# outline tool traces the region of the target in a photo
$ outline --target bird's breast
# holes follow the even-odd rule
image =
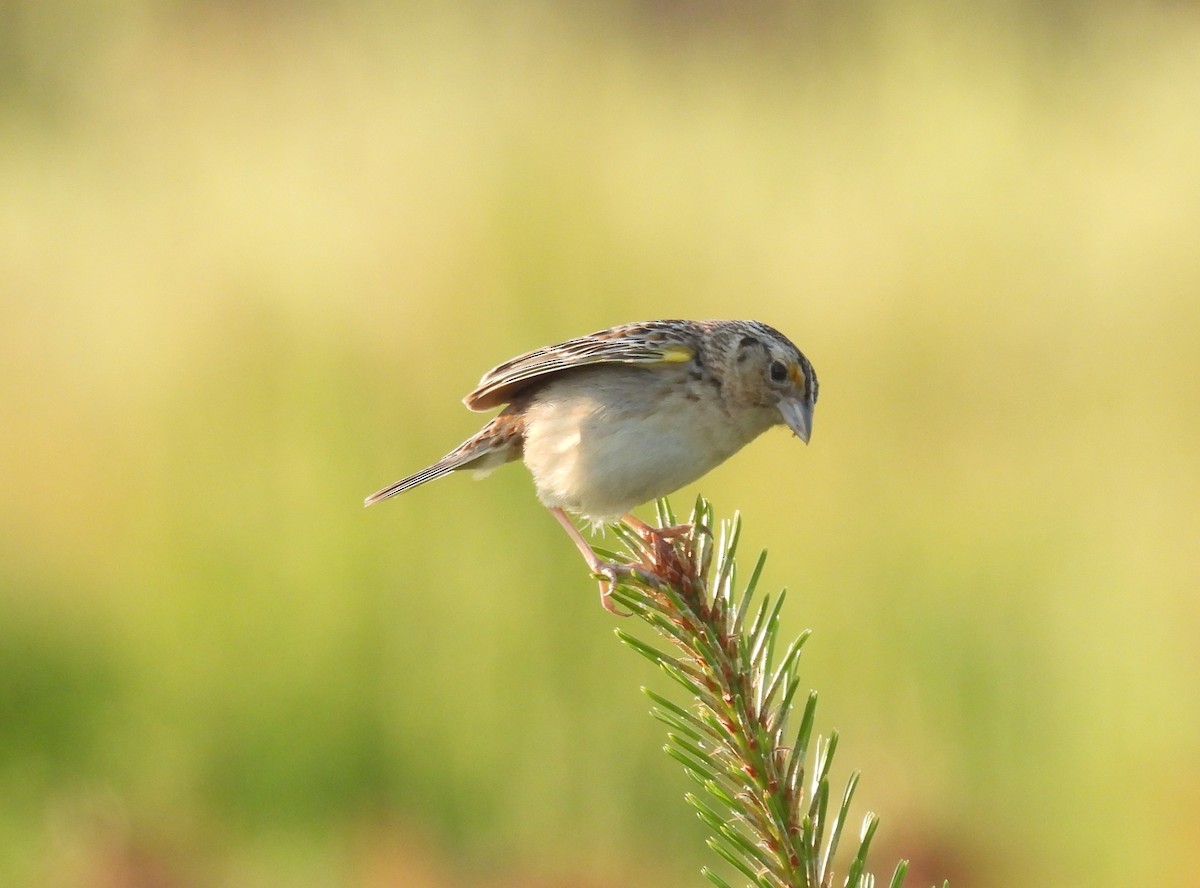
[[[694,481],[737,451],[771,424],[769,420],[748,423],[731,418],[717,394],[687,384],[687,372],[677,369],[607,367],[564,376],[534,394],[524,411],[525,427],[524,460],[535,480],[539,497],[546,506],[563,508],[596,521],[614,520],[642,503],[670,493]]]

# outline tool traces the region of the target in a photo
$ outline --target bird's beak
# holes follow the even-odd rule
[[[811,403],[793,398],[782,398],[779,402],[778,407],[786,424],[803,442],[807,444],[811,435],[813,416],[813,407]]]

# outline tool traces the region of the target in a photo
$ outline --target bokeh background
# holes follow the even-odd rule
[[[469,888],[698,885],[710,855],[638,686],[658,679],[616,640],[577,555],[513,466],[478,484],[455,477],[364,512],[362,496],[436,458],[480,424],[457,402],[486,368],[521,351],[620,322],[658,317],[757,317],[789,333],[817,365],[823,386],[811,447],[770,433],[698,486],[724,514],[743,511],[747,555],[768,547],[767,588],[789,587],[788,635],[813,627],[801,677],[822,693],[818,730],[841,730],[838,776],[864,771],[854,816],[881,815],[872,869],[912,859],[911,886],[1199,884],[1200,828],[1200,9],[1183,2],[885,2],[337,3],[3,0],[0,20],[0,885],[47,887],[310,886]]]

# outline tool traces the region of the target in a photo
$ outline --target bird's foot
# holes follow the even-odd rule
[[[583,536],[570,520],[562,509],[551,508],[550,512],[563,527],[575,543],[593,575],[599,581],[601,603],[605,610],[620,617],[632,615],[618,609],[611,597],[621,578],[635,575],[635,566],[607,561],[596,554]],[[645,576],[644,571],[637,571],[641,576]]]
[[[692,524],[681,524],[664,527],[655,527],[630,514],[626,514],[623,520],[637,532],[644,539],[651,542],[657,539],[669,540],[680,539],[689,535],[692,531]]]
[[[629,566],[615,564],[607,562],[602,562],[593,566],[593,576],[599,580],[600,602],[603,608],[610,613],[617,616],[626,617],[631,616],[632,612],[627,612],[618,608],[612,597],[621,576],[629,576],[633,574],[633,570]]]
[[[657,538],[667,540],[679,540],[691,535],[694,526],[690,524],[679,524],[665,527],[649,527],[645,535],[651,538]]]

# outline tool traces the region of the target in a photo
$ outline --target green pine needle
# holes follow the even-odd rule
[[[830,774],[839,736],[818,737],[812,762],[808,757],[815,722],[816,692],[809,692],[795,735],[788,739],[787,726],[799,688],[798,667],[808,631],[784,647],[779,642],[784,593],[755,600],[767,553],[759,555],[744,589],[737,591],[735,554],[741,531],[739,515],[715,528],[711,504],[700,497],[692,508],[687,534],[644,537],[629,524],[618,527],[614,536],[627,550],[617,559],[635,570],[619,579],[611,598],[657,633],[662,649],[619,629],[620,640],[660,668],[688,693],[689,707],[643,688],[653,703],[652,714],[669,728],[666,750],[704,790],[704,797],[689,793],[685,798],[712,832],[708,846],[755,888],[833,888],[836,858],[860,775],[851,773],[839,802],[831,805]],[[867,851],[879,821],[868,812],[842,882],[848,888],[870,888],[876,880],[866,870]],[[660,528],[677,526],[675,514],[665,499],[655,504]],[[725,878],[707,867],[701,872],[716,888],[734,888]],[[908,863],[901,861],[891,879],[890,888],[901,888]]]
[[[732,886],[718,875],[706,867],[702,868],[703,875],[718,888],[732,888]]]

